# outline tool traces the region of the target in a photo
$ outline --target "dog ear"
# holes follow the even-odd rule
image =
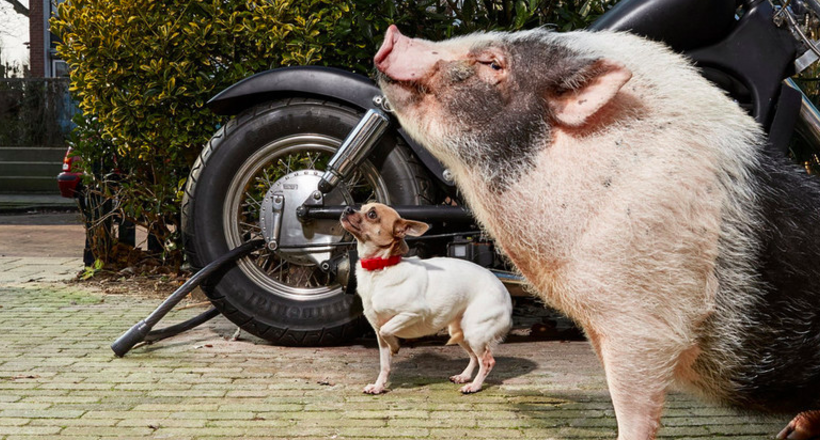
[[[407,236],[421,236],[429,229],[429,225],[423,222],[401,219],[399,219],[394,225],[393,236],[399,238],[403,238]]]

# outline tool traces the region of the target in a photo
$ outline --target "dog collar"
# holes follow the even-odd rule
[[[361,259],[360,262],[363,269],[370,271],[379,270],[388,267],[396,265],[401,261],[402,257],[401,255],[396,255],[388,258],[374,257],[376,258]]]

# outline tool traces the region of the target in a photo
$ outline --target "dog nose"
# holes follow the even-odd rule
[[[355,213],[355,209],[351,206],[347,206],[344,211],[343,213],[346,215],[350,215]]]

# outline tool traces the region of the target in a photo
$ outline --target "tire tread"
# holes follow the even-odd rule
[[[184,190],[182,208],[182,236],[186,258],[193,269],[197,270],[209,263],[197,252],[195,244],[197,233],[193,215],[196,204],[196,194],[202,174],[208,165],[214,154],[227,139],[249,122],[269,112],[277,111],[284,107],[309,106],[329,107],[359,115],[358,111],[334,101],[303,97],[294,97],[257,105],[244,111],[218,129],[211,139],[207,142],[192,168]],[[360,335],[364,328],[364,321],[361,317],[345,324],[333,327],[324,327],[309,331],[286,328],[277,328],[263,323],[253,316],[249,316],[232,306],[229,300],[217,290],[215,283],[204,283],[202,287],[214,306],[224,315],[243,330],[276,344],[287,346],[312,346],[337,344]],[[424,167],[397,135],[397,150],[408,169],[408,174],[416,181],[415,196],[417,204],[433,204],[435,191],[434,186]]]

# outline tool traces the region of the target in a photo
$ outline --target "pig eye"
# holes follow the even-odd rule
[[[367,213],[367,217],[372,220],[374,220],[377,218],[377,214],[376,214],[375,210],[372,210]]]
[[[494,70],[499,71],[503,69],[502,65],[497,61],[496,60],[493,60],[489,61],[477,61],[481,64],[488,66]]]

